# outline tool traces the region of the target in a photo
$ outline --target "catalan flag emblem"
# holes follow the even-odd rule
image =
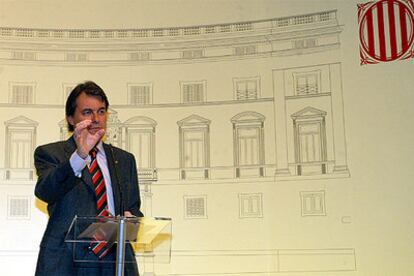
[[[358,5],[359,34],[360,40],[360,53],[361,65],[368,64],[372,64],[410,58],[414,56],[413,50],[414,26],[414,8],[412,0],[380,0],[378,1],[373,1]]]

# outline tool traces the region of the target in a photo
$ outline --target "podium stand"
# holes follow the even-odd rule
[[[171,219],[167,218],[135,217],[80,217],[76,216],[72,221],[64,241],[71,247],[73,254],[73,261],[75,266],[111,266],[116,265],[116,276],[123,276],[124,264],[137,262],[135,256],[151,256],[154,262],[169,263],[171,256]],[[111,248],[111,253],[101,259],[91,251],[91,247],[97,243],[105,243],[107,247]]]

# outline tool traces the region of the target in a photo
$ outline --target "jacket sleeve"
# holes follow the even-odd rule
[[[62,198],[65,194],[71,190],[79,183],[75,175],[68,159],[59,159],[52,146],[40,146],[35,151],[34,156],[35,166],[38,177],[35,189],[35,195],[40,199],[50,204],[55,202]]]

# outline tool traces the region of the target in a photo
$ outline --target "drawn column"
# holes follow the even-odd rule
[[[286,117],[286,111],[284,79],[284,70],[273,70],[273,83],[274,105],[274,111],[275,133],[276,155],[276,167],[275,176],[283,176],[290,175],[288,164],[287,140]]]
[[[345,134],[344,115],[344,111],[342,90],[341,67],[342,66],[338,63],[330,65],[330,74],[331,96],[332,113],[334,142],[335,164],[333,171],[335,173],[342,173],[349,174],[347,163],[346,148]]]

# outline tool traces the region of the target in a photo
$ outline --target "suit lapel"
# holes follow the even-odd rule
[[[112,155],[112,152],[111,147],[113,146],[103,143],[102,142],[103,145],[107,161],[109,173],[110,174],[112,190],[113,191],[114,199],[115,215],[118,215],[120,211],[119,208],[119,202],[120,198],[118,190],[119,184],[117,181],[116,173],[114,168],[118,165],[114,163],[114,159]]]

